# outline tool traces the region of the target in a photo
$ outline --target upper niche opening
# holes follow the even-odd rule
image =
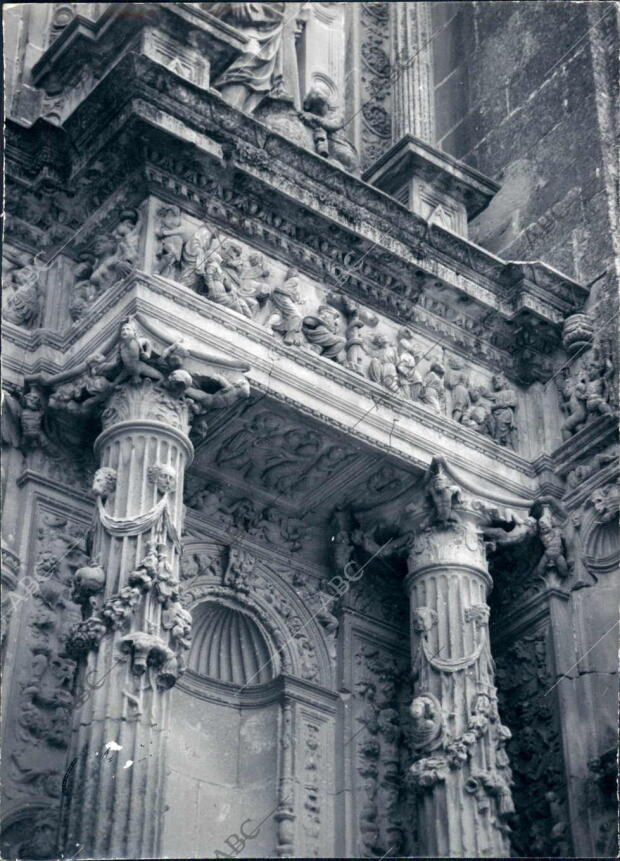
[[[188,667],[199,674],[221,682],[243,686],[263,684],[273,679],[276,673],[272,653],[265,637],[256,622],[244,613],[228,605],[214,602],[205,602],[194,611],[192,647],[189,654]]]

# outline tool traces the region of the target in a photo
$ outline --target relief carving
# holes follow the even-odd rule
[[[2,315],[3,319],[28,329],[36,328],[39,324],[41,309],[41,287],[39,283],[39,273],[32,259],[26,255],[22,255],[17,262],[9,261],[9,268],[3,274],[3,306]]]

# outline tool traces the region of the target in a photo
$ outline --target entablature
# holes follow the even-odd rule
[[[458,351],[471,354],[491,368],[500,368],[525,384],[551,376],[554,353],[560,344],[559,327],[566,313],[580,309],[588,290],[542,263],[508,264],[477,246],[409,212],[394,199],[229,106],[213,91],[205,90],[136,49],[122,57],[66,119],[62,129],[76,150],[68,185],[59,184],[51,195],[40,187],[42,166],[40,156],[24,161],[25,143],[33,131],[11,123],[7,145],[7,173],[18,181],[8,195],[11,214],[7,227],[27,246],[39,249],[41,236],[52,229],[51,252],[63,244],[78,249],[70,234],[81,227],[80,238],[85,239],[112,195],[116,201],[143,193],[145,186],[190,212],[207,211],[253,241],[268,244],[282,256],[294,255],[294,263],[403,323],[411,323],[436,333]],[[58,144],[50,162],[68,149]]]
[[[109,290],[86,317],[62,336],[41,330],[26,336],[38,344],[34,349],[25,343],[23,332],[9,323],[5,324],[5,365],[7,380],[17,385],[24,377],[44,385],[49,376],[71,379],[71,369],[82,368],[94,353],[104,353],[114,338],[121,320],[130,314],[135,315],[141,326],[159,347],[182,335],[191,353],[207,350],[251,366],[248,376],[251,388],[331,429],[350,443],[356,441],[416,469],[424,469],[438,453],[446,457],[475,484],[481,481],[527,500],[536,496],[537,482],[532,465],[525,458],[450,419],[413,402],[406,402],[355,373],[306,350],[285,346],[255,322],[218,307],[187,289],[160,277],[136,273]]]

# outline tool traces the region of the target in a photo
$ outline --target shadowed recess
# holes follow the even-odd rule
[[[213,602],[208,602],[198,607],[194,614],[193,640],[188,663],[189,668],[200,674],[223,682],[241,685],[251,684],[257,685],[270,681],[274,676],[274,668],[270,650],[263,634],[256,623],[244,613],[231,607]]]

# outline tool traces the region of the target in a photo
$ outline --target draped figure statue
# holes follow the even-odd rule
[[[303,16],[304,3],[264,2],[219,2],[208,7],[209,13],[222,19],[242,32],[248,39],[245,49],[222,74],[215,84],[227,101],[247,113],[252,113],[266,96],[291,100],[296,109],[300,109],[299,79],[295,43]]]

